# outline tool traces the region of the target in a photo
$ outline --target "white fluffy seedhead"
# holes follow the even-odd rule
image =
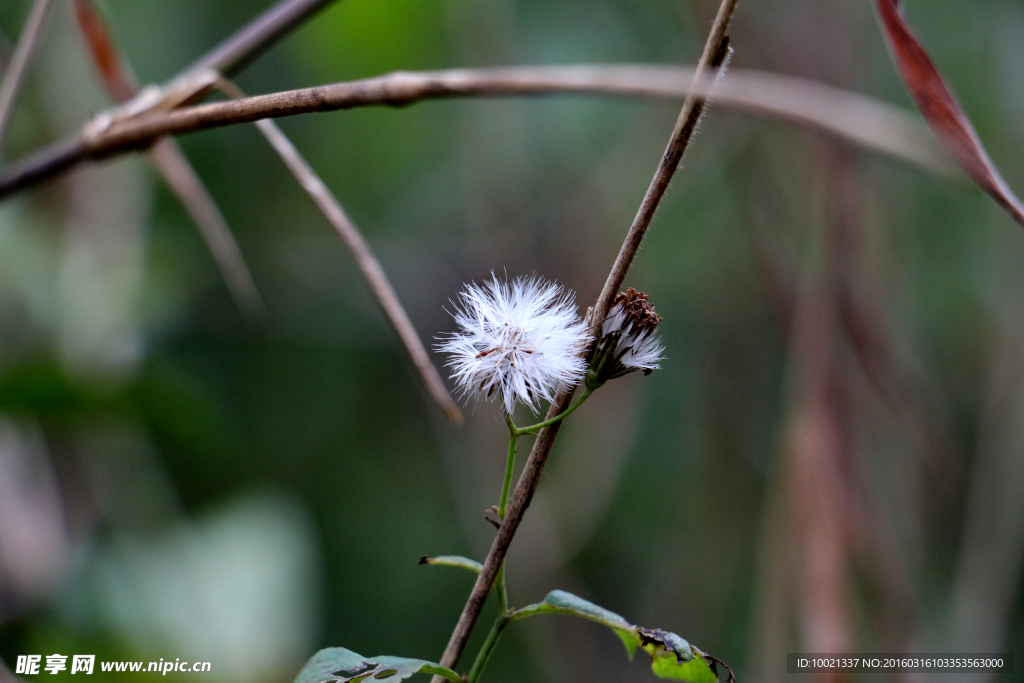
[[[468,284],[458,297],[453,315],[460,330],[447,336],[435,348],[451,356],[445,366],[452,369],[451,378],[457,382],[462,395],[474,398],[500,399],[506,414],[511,415],[517,402],[524,403],[536,414],[542,400],[550,401],[561,387],[577,383],[583,376],[587,365],[580,355],[588,340],[587,328],[578,316],[572,295],[556,284],[533,277],[502,281],[493,275],[484,285]]]

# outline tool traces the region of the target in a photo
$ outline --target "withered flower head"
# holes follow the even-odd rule
[[[664,347],[656,335],[656,329],[662,318],[656,314],[653,307],[648,301],[647,295],[630,288],[625,294],[619,293],[614,299],[608,316],[602,324],[601,337],[594,345],[589,358],[586,379],[587,387],[592,390],[610,380],[641,369],[647,375],[660,367],[659,362],[663,356]]]

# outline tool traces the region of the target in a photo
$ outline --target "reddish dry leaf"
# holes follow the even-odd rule
[[[137,89],[133,76],[125,67],[108,26],[92,0],[74,0],[75,13],[83,36],[106,89],[114,100],[122,103],[134,98]]]
[[[923,47],[913,34],[901,14],[897,0],[875,0],[889,45],[900,74],[917,106],[940,141],[969,175],[1019,222],[1024,227],[1024,206],[1008,186],[989,157],[969,119],[944,81]]]
[[[262,309],[262,302],[236,240],[215,201],[181,150],[173,140],[165,139],[154,143],[151,152],[152,160],[169,186],[179,198],[194,221],[220,269],[226,285],[242,311],[256,313]],[[77,20],[85,41],[104,86],[111,98],[120,103],[126,103],[137,95],[138,87],[129,65],[122,57],[111,30],[93,0],[73,0]]]

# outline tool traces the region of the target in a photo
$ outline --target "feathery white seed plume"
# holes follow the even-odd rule
[[[589,340],[587,328],[577,315],[573,296],[560,286],[535,277],[501,281],[494,275],[482,285],[468,284],[460,293],[453,312],[459,331],[449,334],[435,348],[451,355],[447,363],[462,395],[475,398],[500,399],[506,414],[511,415],[517,402],[523,402],[536,414],[541,400],[550,401],[561,387],[574,384],[582,378],[586,369],[585,360],[579,356]]]

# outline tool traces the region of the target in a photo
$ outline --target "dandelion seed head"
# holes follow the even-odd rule
[[[583,377],[587,366],[580,354],[588,340],[587,328],[577,315],[573,297],[560,286],[535,277],[502,281],[492,274],[492,279],[480,285],[467,284],[454,303],[453,315],[459,329],[443,338],[435,348],[450,355],[447,365],[463,396],[500,400],[506,413],[511,415],[517,402],[524,403],[536,414],[542,400],[550,401],[560,388],[574,384]]]

